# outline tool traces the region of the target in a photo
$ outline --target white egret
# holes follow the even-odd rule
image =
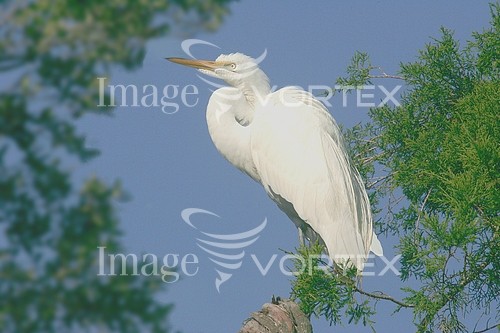
[[[383,253],[381,245],[372,229],[372,219],[369,201],[364,185],[359,174],[350,161],[338,126],[323,104],[310,93],[295,87],[286,87],[272,93],[268,78],[253,58],[240,53],[221,55],[214,61],[174,58],[166,58],[175,63],[196,68],[203,73],[223,80],[230,86],[218,89],[211,95],[206,112],[209,133],[218,151],[231,163],[263,186],[267,193],[297,226],[302,242],[304,236],[310,241],[323,241],[329,254],[335,263],[353,265],[361,272],[370,250],[379,256]]]

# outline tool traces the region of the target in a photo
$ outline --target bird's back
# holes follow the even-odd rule
[[[297,225],[302,223],[304,227],[313,229],[325,243],[330,256],[338,263],[345,263],[348,259],[361,271],[372,242],[372,222],[368,198],[359,174],[351,165],[338,126],[323,105],[309,93],[297,88],[287,87],[272,93],[264,103],[256,108],[251,133],[250,145],[253,161],[260,177],[262,184],[268,193]]]

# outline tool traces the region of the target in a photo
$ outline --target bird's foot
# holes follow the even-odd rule
[[[276,298],[273,294],[272,298],[271,303],[277,305],[278,305],[281,300],[281,297],[280,296],[276,296]]]
[[[304,234],[303,230],[300,228],[298,228],[298,232],[299,244],[300,247],[304,247],[306,246]]]

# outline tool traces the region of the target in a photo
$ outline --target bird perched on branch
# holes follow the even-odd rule
[[[339,127],[323,104],[310,93],[295,87],[286,87],[273,92],[270,87],[269,80],[253,58],[240,53],[221,55],[214,61],[176,58],[166,58],[175,63],[195,68],[205,74],[225,81],[229,86],[218,89],[211,95],[206,112],[209,133],[218,151],[233,165],[261,184],[270,197],[298,228],[301,242],[306,238],[311,242],[323,242],[329,255],[337,265],[353,265],[361,272],[370,250],[378,256],[383,254],[381,245],[372,229],[372,219],[369,200],[362,179],[350,160]]]

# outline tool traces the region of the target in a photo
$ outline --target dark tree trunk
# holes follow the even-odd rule
[[[238,333],[312,333],[312,327],[308,317],[301,311],[297,303],[290,300],[279,300],[275,301],[273,296],[273,302],[264,304],[260,311],[252,313],[250,317],[246,320]]]

